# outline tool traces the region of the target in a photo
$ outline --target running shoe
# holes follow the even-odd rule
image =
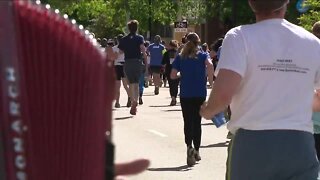
[[[177,102],[176,99],[172,99],[170,105],[171,106],[175,106]]]
[[[132,105],[130,111],[131,116],[132,115],[136,115],[137,109],[137,102],[132,102]]]
[[[143,103],[142,97],[139,97],[139,105],[142,105]]]
[[[158,95],[159,93],[159,87],[155,87],[154,93],[156,94],[154,95]]]
[[[115,103],[115,108],[120,108],[121,107],[119,103],[117,103],[119,102]]]
[[[196,161],[195,156],[195,151],[193,147],[189,146],[187,149],[187,165],[190,167],[194,165],[195,165]]]
[[[196,151],[195,149],[195,155],[194,153],[195,159],[196,161],[200,161],[201,159],[201,157],[199,151]]]

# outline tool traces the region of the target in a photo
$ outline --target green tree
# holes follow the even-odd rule
[[[87,29],[95,33],[97,37],[106,37],[108,34],[110,37],[120,31],[119,29],[113,27],[118,27],[118,25],[115,25],[112,18],[116,12],[114,8],[113,9],[109,1],[101,0],[63,0],[65,1],[57,0],[47,0],[41,2],[45,3],[49,3],[53,8],[58,8],[62,14],[67,14],[70,19],[76,19],[77,23],[83,25]]]
[[[205,22],[207,15],[208,17],[207,5],[209,5],[208,1],[206,0],[180,0],[178,7],[180,9],[176,9],[181,13],[179,15],[184,19],[188,20],[189,23],[194,24],[200,24]]]
[[[255,22],[255,18],[254,14],[250,8],[247,0],[214,0],[210,6],[211,9],[215,9],[215,14],[212,14],[217,17],[218,17],[224,22],[229,23],[225,21],[232,21],[233,25],[236,26],[243,24],[253,23]],[[291,0],[288,6],[288,10],[286,14],[286,19],[287,19],[291,22],[298,24],[299,23],[298,18],[300,15],[298,11],[296,9],[296,4],[297,0]],[[235,8],[233,7],[233,3],[235,3]]]
[[[85,28],[95,33],[97,37],[113,37],[126,31],[126,22],[130,19],[137,19],[140,23],[140,33],[145,35],[149,28],[151,22],[154,33],[162,25],[168,26],[177,20],[178,16],[186,18],[190,24],[200,24],[211,18],[219,18],[226,26],[237,26],[243,24],[253,23],[255,20],[254,15],[248,5],[247,0],[42,0],[43,3],[49,3],[54,8],[58,8],[61,12],[69,15],[69,17],[76,20],[78,24],[82,24]],[[301,14],[297,11],[295,6],[298,0],[291,0],[288,9],[286,17],[289,21],[298,24],[310,30],[313,23],[320,19],[319,15],[320,5],[319,0],[306,0],[311,9],[300,17]]]
[[[137,19],[140,23],[140,32],[145,33],[149,28],[149,21],[150,19],[152,24],[156,24],[167,25],[174,21],[176,14],[176,9],[177,7],[172,0],[151,0],[151,4],[148,0],[63,0],[65,1],[57,0],[45,0],[41,2],[51,4],[53,8],[58,8],[63,13],[68,14],[70,18],[75,19],[78,23],[83,25],[87,29],[95,33],[97,37],[113,37],[119,33],[124,32],[126,25],[126,21],[130,19]]]
[[[170,24],[176,17],[176,7],[172,0],[150,0],[152,1],[146,0],[113,0],[111,2],[114,8],[118,10],[117,16],[122,16],[122,18],[114,17],[114,19],[120,21],[124,22],[130,19],[135,19],[139,21],[140,25],[140,32],[143,33],[147,32],[149,29],[149,20],[153,24],[157,24],[166,25]],[[124,19],[123,17],[124,14]]]
[[[310,9],[299,18],[300,22],[301,27],[302,26],[306,29],[310,31],[311,30],[314,23],[320,20],[320,1],[318,0],[307,0],[306,3],[307,7],[308,5]]]

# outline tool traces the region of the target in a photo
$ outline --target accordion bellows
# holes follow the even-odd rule
[[[7,180],[19,179],[38,180],[103,180],[105,175],[105,148],[106,141],[105,132],[110,129],[111,114],[114,85],[114,72],[110,63],[105,57],[77,27],[58,15],[40,6],[35,5],[28,2],[14,1],[13,12],[15,32],[0,31],[0,41],[6,35],[2,33],[14,33],[17,50],[16,76],[18,89],[14,88],[15,82],[6,82],[10,74],[2,62],[2,73],[6,73],[6,78],[1,78],[0,98],[1,102],[0,118],[1,134],[3,138],[5,174]],[[7,96],[10,92],[16,96]],[[0,27],[4,21],[0,19]]]

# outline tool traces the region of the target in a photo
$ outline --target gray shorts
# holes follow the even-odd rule
[[[127,78],[130,84],[137,83],[139,83],[139,80],[142,73],[143,64],[141,59],[126,59],[124,65],[124,71]]]
[[[270,130],[256,131],[240,129],[235,135],[229,146],[228,151],[227,171],[226,178],[228,180],[316,180],[318,175],[319,165],[316,155],[314,140],[313,135],[307,132],[290,130]]]

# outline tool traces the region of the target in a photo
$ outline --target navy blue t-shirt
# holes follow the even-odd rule
[[[126,59],[141,59],[141,54],[140,45],[142,45],[144,44],[144,40],[143,36],[135,34],[131,34],[131,33],[124,37],[120,40],[118,48],[124,52],[125,58]]]
[[[201,97],[206,97],[207,93],[207,89],[206,87],[207,83],[206,70],[206,66],[205,62],[208,58],[208,55],[200,51],[199,51],[196,58],[193,59],[189,58],[184,59],[179,55],[176,57],[172,65],[172,68],[178,70],[176,71],[180,72],[181,77],[180,80],[180,97],[184,98]]]

